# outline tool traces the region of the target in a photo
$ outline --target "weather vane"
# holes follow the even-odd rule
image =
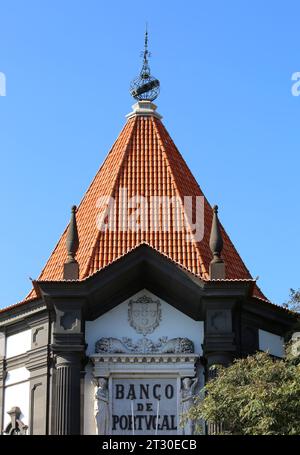
[[[159,94],[160,90],[160,84],[159,80],[151,76],[150,68],[148,60],[150,56],[150,52],[148,50],[148,31],[146,26],[145,39],[144,50],[142,54],[143,58],[143,63],[141,71],[138,77],[131,82],[130,89],[130,94],[136,99],[140,101],[145,100],[154,101]]]

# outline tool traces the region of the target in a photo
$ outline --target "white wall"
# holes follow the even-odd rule
[[[95,352],[95,343],[102,337],[114,337],[118,338],[127,337],[132,338],[134,342],[144,336],[137,333],[130,325],[128,321],[128,304],[130,299],[139,297],[145,294],[155,299],[158,297],[146,290],[143,290],[133,296],[113,309],[93,321],[86,321],[86,340],[88,344],[87,353],[88,355]],[[202,355],[202,347],[204,332],[204,323],[201,321],[196,321],[182,313],[166,302],[160,299],[161,304],[162,316],[160,324],[151,334],[147,335],[148,338],[156,342],[161,337],[166,336],[169,338],[182,337],[186,337],[193,341],[195,348],[195,353]]]
[[[279,336],[263,330],[259,329],[259,349],[263,351],[268,352],[272,355],[279,357],[284,357],[285,354],[284,349],[284,338]]]
[[[25,424],[29,425],[29,407],[30,385],[28,380],[30,375],[29,371],[25,367],[21,367],[13,370],[8,371],[5,383],[4,398],[4,425],[3,430],[10,422],[10,418],[7,412],[13,407],[17,406],[21,409],[22,413],[21,419]],[[26,382],[19,382],[24,381]]]
[[[0,358],[5,356],[5,336],[4,334],[0,332]]]
[[[5,386],[11,385],[25,380],[29,379],[30,375],[30,373],[25,367],[21,367],[19,368],[18,368],[8,371],[5,382]]]
[[[22,412],[21,419],[25,424],[29,425],[29,407],[30,385],[29,381],[30,373],[25,367],[20,367],[8,371],[5,382],[4,397],[4,421],[3,430],[10,422],[10,418],[7,412],[13,407],[18,406]],[[13,335],[8,336],[6,339],[6,357],[9,358],[26,353],[31,347],[31,328]]]
[[[31,349],[31,329],[26,330],[13,335],[8,336],[6,340],[6,357],[8,358],[25,353],[26,352]]]

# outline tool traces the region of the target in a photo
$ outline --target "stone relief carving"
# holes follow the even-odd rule
[[[168,337],[162,337],[156,342],[154,342],[148,338],[145,337],[140,339],[135,342],[130,338],[124,337],[120,339],[111,337],[106,338],[101,338],[96,342],[95,349],[96,353],[117,353],[121,354],[134,353],[143,353],[148,354],[163,353],[167,354],[188,353],[194,353],[194,345],[192,341],[187,338],[179,338],[181,337],[173,338],[168,340]]]
[[[184,416],[190,409],[194,402],[195,390],[198,382],[198,378],[193,378],[187,377],[182,379],[181,396],[181,407],[180,411],[183,418],[183,435],[194,435],[194,421],[190,419],[185,419]]]
[[[158,327],[161,320],[161,304],[159,300],[154,300],[146,295],[144,295],[134,300],[130,300],[128,306],[128,319],[130,326],[134,328],[136,332],[140,334],[147,335],[151,333]]]
[[[73,313],[68,311],[63,314],[60,319],[60,325],[66,330],[71,330],[75,328],[77,324],[78,320],[76,315]]]
[[[207,310],[207,327],[209,332],[230,332],[231,330],[231,314],[230,310]]]
[[[106,378],[99,378],[95,396],[95,417],[97,429],[97,435],[105,435],[109,434],[109,402],[108,381]]]

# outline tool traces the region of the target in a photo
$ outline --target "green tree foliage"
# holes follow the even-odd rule
[[[202,391],[202,399],[199,398],[191,408],[187,416],[195,421],[203,419],[209,422],[222,423],[223,432],[229,434],[268,435],[291,435],[300,434],[300,360],[291,355],[285,360],[275,359],[266,353],[260,352],[246,358],[236,360],[233,364],[226,368],[220,367],[216,378],[208,382]]]
[[[300,290],[299,288],[296,292],[294,289],[290,289],[290,292],[289,301],[284,304],[284,307],[287,308],[292,311],[299,312],[300,314]]]
[[[299,288],[296,292],[294,289],[290,289],[290,293],[288,302],[284,303],[283,306],[289,310],[295,312],[297,315],[297,321],[294,326],[292,331],[287,333],[285,338],[288,341],[294,332],[299,332],[300,330],[300,290]]]

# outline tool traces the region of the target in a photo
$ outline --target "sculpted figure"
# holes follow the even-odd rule
[[[181,411],[182,415],[186,414],[189,410],[193,404],[194,392],[196,386],[198,382],[198,378],[191,378],[187,377],[182,380],[181,397]],[[192,435],[194,431],[194,425],[193,420],[189,419],[185,421],[183,431],[184,435]]]
[[[105,435],[109,434],[109,405],[108,380],[105,378],[99,378],[98,383],[98,387],[96,391],[95,398],[95,416],[97,428],[97,435]]]

